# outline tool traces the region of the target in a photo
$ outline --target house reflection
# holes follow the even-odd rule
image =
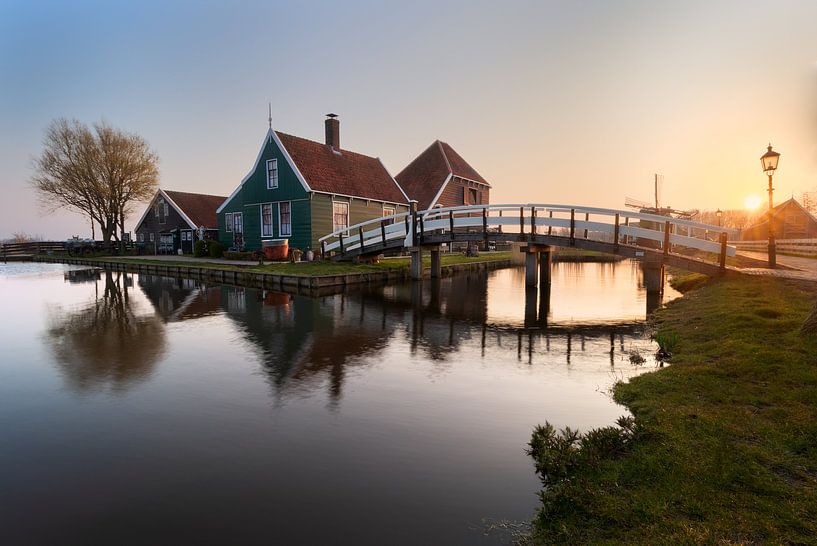
[[[69,388],[79,393],[104,388],[122,391],[150,376],[156,363],[165,351],[166,339],[164,325],[154,314],[137,314],[134,310],[129,292],[132,286],[132,279],[124,273],[105,271],[94,281],[95,274],[84,275],[81,282],[97,282],[97,290],[93,301],[77,310],[65,312],[53,312],[45,337]],[[75,282],[81,277],[73,276],[69,282]]]

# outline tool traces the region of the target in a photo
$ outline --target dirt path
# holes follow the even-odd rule
[[[741,269],[741,272],[754,275],[764,275],[773,276],[803,280],[817,281],[817,259],[789,256],[777,254],[777,264],[792,268],[791,270],[771,269],[758,267]],[[757,252],[739,251],[738,254],[745,257],[765,261],[767,260],[767,254],[762,252]]]

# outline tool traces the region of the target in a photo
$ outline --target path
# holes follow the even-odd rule
[[[817,259],[790,256],[777,254],[777,263],[794,269],[790,270],[786,270],[762,268],[746,268],[739,270],[743,273],[754,275],[762,275],[813,281],[817,282]],[[738,251],[738,255],[759,260],[767,261],[768,257],[766,253],[762,252]]]

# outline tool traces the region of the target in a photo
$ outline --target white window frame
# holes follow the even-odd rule
[[[228,233],[232,233],[233,229],[233,213],[231,212],[229,213],[225,213],[225,231]]]
[[[233,212],[233,229],[234,233],[238,233],[243,235],[243,212]],[[236,229],[236,224],[240,225],[240,229]],[[239,219],[238,223],[235,219]]]
[[[278,169],[277,158],[273,158],[266,161],[266,169],[267,185],[267,189],[278,189]]]
[[[396,207],[390,206],[386,206],[384,205],[382,211],[383,209],[383,216],[391,216],[396,214]]]
[[[292,205],[290,201],[283,202],[279,202],[278,207],[278,216],[279,232],[279,236],[284,237],[290,237],[292,234],[292,223],[293,219],[292,214]],[[289,224],[283,224],[281,218],[282,220],[281,207],[283,205],[287,205],[289,214]],[[286,230],[284,229],[285,225],[288,226]]]
[[[263,237],[273,237],[273,224],[272,203],[264,203],[260,205],[261,235]],[[267,226],[264,221],[264,208],[269,206],[269,223]]]
[[[332,201],[332,209],[333,207],[332,215],[333,233],[343,228],[335,223],[335,205],[344,205],[346,208],[346,225],[344,226],[346,229],[345,233],[348,234],[348,230],[350,219],[350,203],[346,201]]]
[[[139,242],[144,242],[144,233],[139,233],[137,236],[138,243]]]
[[[150,242],[155,242],[155,235],[152,231],[149,235]]]

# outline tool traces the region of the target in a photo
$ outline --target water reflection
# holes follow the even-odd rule
[[[150,376],[157,362],[165,351],[166,337],[163,325],[154,315],[137,315],[131,306],[130,293],[133,278],[120,272],[89,272],[84,273],[72,272],[67,282],[95,282],[97,290],[96,296],[91,304],[66,312],[53,312],[49,318],[50,322],[45,334],[58,366],[69,387],[79,393],[109,386],[113,391],[122,391]],[[99,291],[99,282],[104,282],[101,295]]]

